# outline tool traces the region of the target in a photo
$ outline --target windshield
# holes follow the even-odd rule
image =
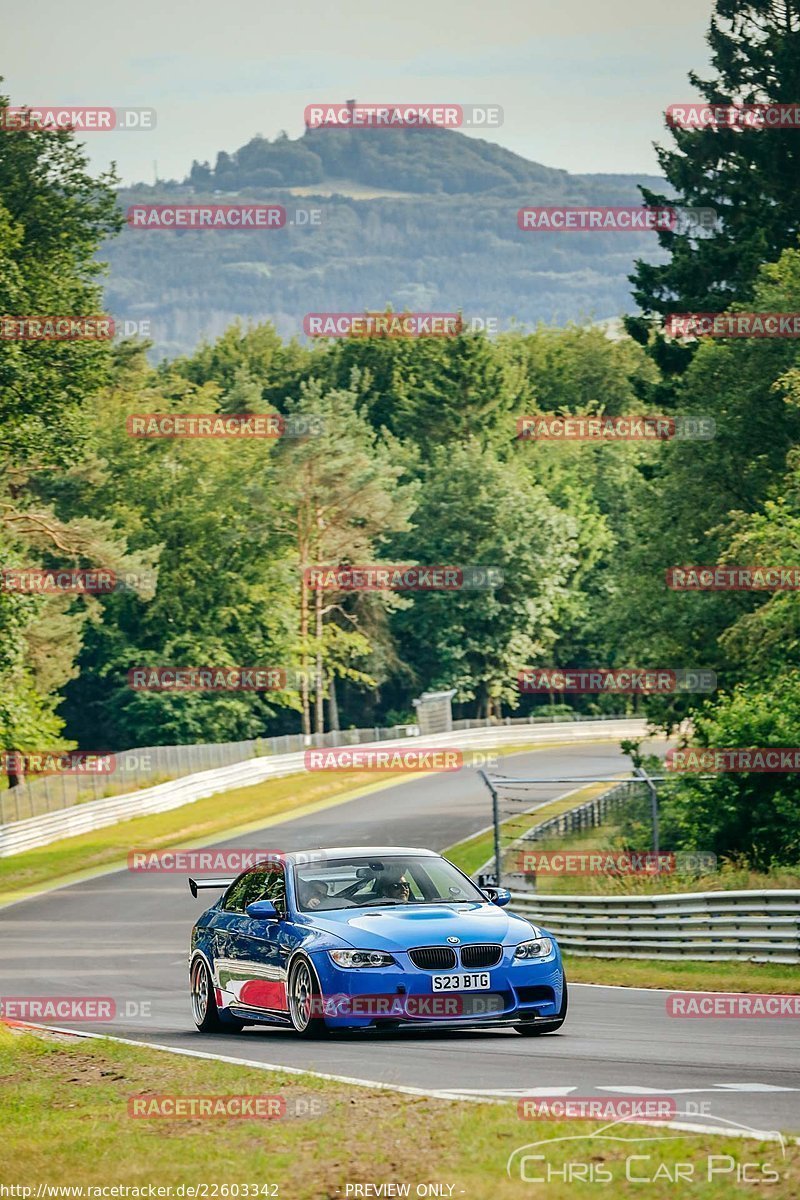
[[[376,907],[465,902],[487,902],[486,898],[473,883],[448,862],[438,857],[380,856],[369,858],[359,856],[295,866],[295,886],[298,908],[302,911],[316,911],[363,907]]]

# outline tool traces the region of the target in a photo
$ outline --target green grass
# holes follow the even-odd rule
[[[195,846],[252,825],[258,826],[300,811],[342,801],[352,795],[381,786],[380,781],[365,772],[345,780],[320,773],[314,776],[292,776],[208,797],[163,813],[136,818],[9,857],[0,859],[0,902],[34,893],[43,886],[94,873],[101,868],[123,865],[131,848],[161,849],[171,846]]]
[[[768,872],[757,872],[733,862],[721,860],[716,871],[703,874],[673,872],[656,875],[645,874],[552,876],[540,875],[537,881],[537,890],[545,894],[637,895],[694,892],[779,889],[800,890],[800,869],[778,868]],[[614,852],[627,848],[622,826],[610,823],[599,828],[586,830],[568,836],[543,839],[536,843],[536,849],[543,851],[569,850]]]
[[[567,978],[572,982],[677,990],[749,993],[800,994],[800,971],[797,965],[775,963],[721,962],[699,962],[682,959],[678,961],[655,961],[632,959],[605,959],[571,955],[565,952],[564,959]]]
[[[642,1185],[624,1180],[627,1155],[650,1154],[651,1171],[681,1162],[694,1164],[701,1181],[689,1191],[700,1200],[722,1200],[733,1193],[730,1174],[705,1182],[708,1154],[730,1154],[735,1162],[771,1163],[783,1178],[768,1187],[770,1196],[783,1200],[799,1194],[798,1148],[790,1144],[785,1160],[777,1144],[701,1134],[681,1134],[674,1140],[624,1143],[584,1139],[603,1121],[521,1120],[515,1104],[463,1103],[350,1086],[302,1074],[258,1070],[101,1041],[46,1038],[4,1030],[0,1024],[0,1124],[3,1130],[2,1183],[31,1187],[34,1198],[39,1184],[86,1187],[207,1185],[207,1196],[231,1194],[231,1185],[277,1184],[277,1196],[294,1200],[344,1200],[355,1184],[408,1183],[412,1197],[418,1184],[444,1183],[454,1197],[506,1200],[528,1193],[518,1177],[508,1179],[505,1165],[511,1152],[534,1141],[579,1136],[582,1140],[542,1148],[554,1168],[563,1169],[563,1159],[590,1162],[614,1175],[613,1196],[642,1196]],[[131,1096],[266,1095],[284,1097],[288,1115],[275,1120],[217,1118],[145,1119],[128,1116]],[[598,1195],[598,1185],[560,1181],[546,1187],[550,1200],[575,1200]],[[663,1200],[682,1193],[664,1179],[645,1188],[648,1198]],[[664,1128],[624,1125],[625,1138],[668,1136]]]
[[[349,771],[302,773],[215,795],[167,812],[129,820],[93,832],[53,842],[44,847],[0,859],[0,904],[34,894],[45,886],[56,886],[124,865],[129,851],[134,848],[161,849],[174,846],[193,847],[212,844],[216,841],[346,801],[359,795],[407,781],[408,777],[395,772]],[[564,743],[552,742],[481,748],[480,754],[504,756],[536,750],[547,750]],[[487,791],[487,821],[492,813]]]

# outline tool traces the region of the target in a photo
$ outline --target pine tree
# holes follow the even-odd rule
[[[311,685],[313,681],[316,732],[323,733],[325,681],[336,676],[369,683],[371,678],[353,664],[374,649],[365,630],[377,623],[368,614],[373,600],[388,610],[403,603],[391,593],[362,597],[347,596],[343,590],[322,590],[309,585],[307,569],[316,566],[360,565],[376,562],[387,535],[408,529],[408,518],[415,504],[416,485],[401,482],[403,471],[397,445],[391,438],[378,437],[356,405],[362,381],[354,371],[351,389],[325,389],[318,379],[305,384],[289,405],[289,416],[314,418],[320,423],[320,434],[304,438],[287,438],[278,444],[273,484],[284,510],[282,526],[288,532],[299,575],[299,622],[300,694],[304,733],[311,733]],[[367,614],[358,611],[358,598],[366,601]]]
[[[628,318],[628,331],[641,342],[647,342],[652,318],[682,311],[722,311],[734,303],[750,301],[760,263],[776,261],[784,249],[795,246],[800,225],[797,196],[800,179],[800,128],[673,128],[674,148],[657,147],[658,160],[676,196],[670,197],[642,188],[645,204],[714,209],[718,217],[711,235],[659,232],[660,245],[671,254],[668,262],[657,265],[638,260],[632,280],[635,298],[645,316]],[[712,52],[713,78],[705,79],[690,71],[690,82],[709,103],[743,105],[767,103],[800,105],[800,3],[796,0],[717,0],[707,40]],[[682,370],[690,354],[680,346],[658,340],[655,355],[667,371]]]

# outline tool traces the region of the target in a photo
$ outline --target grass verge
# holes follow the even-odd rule
[[[548,894],[633,895],[741,890],[800,889],[800,869],[786,867],[776,868],[768,872],[757,872],[730,860],[720,859],[716,870],[705,873],[676,871],[657,874],[639,873],[611,875],[540,875],[537,881],[537,891]],[[548,852],[566,850],[586,853],[593,851],[612,853],[627,849],[630,845],[623,825],[610,822],[600,828],[587,830],[563,837],[546,838],[536,843],[536,851]]]
[[[571,955],[565,952],[564,959],[567,978],[572,982],[576,982],[634,987],[742,993],[800,994],[800,973],[796,965],[773,963],[723,962],[700,962],[683,959],[676,961],[653,961],[633,959],[605,959]]]
[[[661,1175],[646,1187],[652,1200],[676,1196],[673,1174],[677,1163],[692,1164],[697,1186],[680,1189],[702,1200],[721,1200],[731,1194],[737,1165],[749,1161],[780,1176],[768,1191],[779,1200],[797,1195],[800,1179],[797,1147],[756,1140],[688,1133],[672,1138],[675,1131],[625,1124],[623,1142],[587,1138],[603,1121],[520,1120],[515,1104],[463,1103],[356,1087],[303,1075],[252,1069],[102,1041],[91,1042],[10,1032],[0,1024],[0,1114],[3,1131],[3,1182],[30,1188],[34,1198],[40,1185],[90,1188],[112,1185],[201,1188],[197,1196],[277,1196],[284,1200],[343,1200],[348,1196],[381,1195],[380,1184],[409,1185],[406,1194],[425,1195],[419,1185],[437,1184],[441,1189],[432,1195],[504,1200],[521,1195],[520,1169],[509,1179],[505,1168],[510,1153],[532,1142],[551,1142],[530,1152],[543,1154],[543,1160],[526,1164],[526,1172],[563,1171],[566,1162],[591,1163],[595,1176],[602,1170],[613,1178],[615,1196],[641,1196],[641,1184],[626,1181],[626,1158],[640,1154],[634,1174]],[[284,1097],[287,1115],[276,1120],[220,1118],[134,1118],[128,1115],[131,1096],[266,1095]],[[596,1183],[579,1184],[557,1176],[547,1187],[547,1196],[555,1200],[598,1194]],[[709,1155],[730,1155],[728,1170],[706,1179]],[[550,1139],[579,1138],[565,1144]]]
[[[248,832],[292,816],[298,816],[409,780],[406,774],[399,780],[397,772],[349,771],[302,773],[211,796],[159,814],[134,819],[5,858],[0,859],[0,904],[34,894],[46,886],[53,886],[87,877],[102,869],[123,866],[131,848],[163,849],[171,846],[196,847]],[[481,755],[502,757],[534,750],[547,750],[564,743],[552,742],[481,748]],[[487,816],[491,812],[487,793]]]

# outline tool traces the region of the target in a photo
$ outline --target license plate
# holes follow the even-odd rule
[[[488,972],[479,973],[459,973],[444,975],[432,975],[432,986],[434,992],[449,991],[465,991],[490,989],[490,976]]]

